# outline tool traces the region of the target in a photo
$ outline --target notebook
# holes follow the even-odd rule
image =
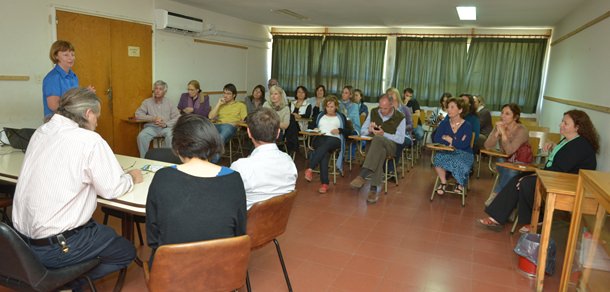
[[[5,127],[4,130],[7,138],[11,147],[22,150],[26,150],[30,139],[34,133],[36,129],[26,128],[21,129],[9,128]]]

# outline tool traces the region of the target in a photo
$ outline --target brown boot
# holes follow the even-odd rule
[[[358,176],[350,182],[350,186],[353,188],[358,189],[362,188],[362,187],[366,182],[366,180],[362,177],[360,176]]]

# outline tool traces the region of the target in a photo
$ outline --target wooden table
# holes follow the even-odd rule
[[[303,136],[303,143],[304,153],[305,159],[308,159],[308,149],[312,149],[311,144],[311,137],[319,136],[324,135],[318,131],[308,130],[310,131],[299,131],[299,134]]]
[[[582,214],[595,214],[595,223],[593,229],[592,242],[597,242],[600,238],[601,231],[608,212],[610,211],[610,173],[588,170],[580,170],[576,190],[576,199],[572,216],[562,271],[559,291],[567,291],[568,287],[575,250],[577,240],[580,234],[580,229]],[[590,269],[585,269],[582,276],[581,285],[586,286],[589,279],[590,273]],[[607,283],[602,283],[603,289],[608,289]],[[593,254],[591,253],[587,255],[588,260]],[[590,246],[589,251],[595,250]],[[594,204],[590,204],[592,199]]]
[[[507,158],[510,156],[508,155],[502,151],[501,151],[494,149],[481,149],[480,152],[481,154],[485,154],[489,156],[488,167],[490,171],[492,174],[496,174],[497,172],[495,168],[493,166],[493,159],[494,157],[499,158]],[[479,163],[477,177],[479,177],[480,173],[480,160],[482,159],[479,159],[478,165]],[[497,181],[498,179],[496,175],[496,179],[494,183],[494,188]]]
[[[547,253],[554,210],[560,210],[572,212],[574,208],[575,199],[578,176],[575,174],[556,172],[536,169],[537,178],[534,202],[530,227],[530,233],[535,234],[537,230],[541,205],[543,198],[546,198],[544,218],[541,233],[538,257],[538,263],[536,271],[536,287],[537,291],[542,291],[545,273]],[[583,211],[594,214],[597,205],[594,200],[584,199],[582,205]]]

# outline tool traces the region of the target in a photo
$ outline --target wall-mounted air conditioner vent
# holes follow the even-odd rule
[[[183,32],[190,33],[199,33],[203,31],[203,20],[198,18],[188,16],[176,13],[161,9],[155,9],[155,24],[157,29],[163,29],[173,31]]]

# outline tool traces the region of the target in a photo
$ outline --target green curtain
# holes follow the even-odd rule
[[[473,38],[469,50],[465,78],[464,91],[483,96],[488,108],[498,111],[503,104],[510,103],[515,103],[519,105],[523,113],[531,113],[535,112],[540,90],[544,57],[547,43],[547,39],[509,39],[487,38]]]
[[[396,54],[393,78],[391,84],[401,92],[408,87],[414,89],[414,97],[419,101],[420,105],[433,106],[438,106],[439,99],[444,92],[449,92],[455,95],[460,91],[467,57],[467,38],[432,38],[398,37],[396,45]]]
[[[315,79],[319,65],[323,37],[319,36],[279,36],[277,35],[273,37],[272,54],[272,67],[271,76],[278,79],[279,83],[289,96],[293,96],[297,86],[303,85],[310,91],[310,95],[313,96],[313,91],[317,83]]]
[[[383,71],[385,55],[386,37],[338,37],[332,36],[326,38],[323,44],[319,70],[316,81],[321,84],[325,85],[329,93],[339,94],[343,87],[347,85],[351,85],[356,89],[361,89],[367,101],[374,101],[382,93]]]

